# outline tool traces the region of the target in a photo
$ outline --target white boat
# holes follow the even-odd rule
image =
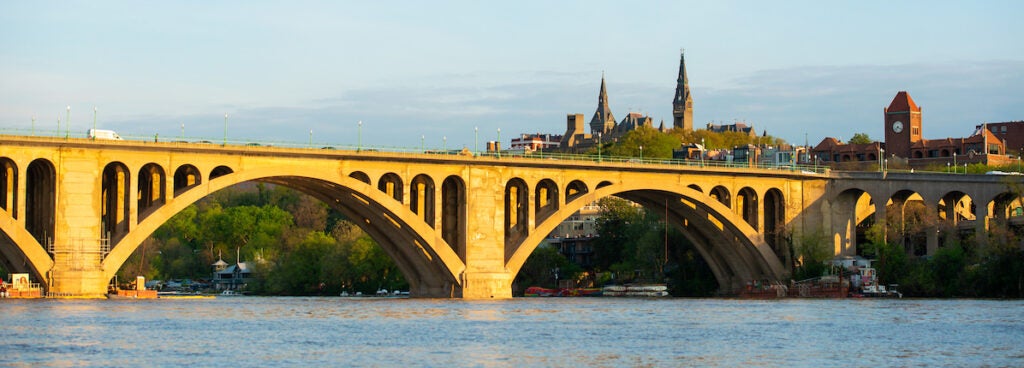
[[[897,289],[898,285],[892,283],[888,288],[883,285],[866,285],[861,288],[861,295],[865,297],[891,297],[902,298],[902,294]]]
[[[612,285],[604,287],[602,291],[602,296],[625,297],[665,297],[669,296],[666,285],[662,284],[633,284],[629,285]]]

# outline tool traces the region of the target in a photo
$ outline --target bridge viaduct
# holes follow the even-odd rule
[[[857,225],[876,215],[883,222],[888,205],[918,200],[950,221],[963,221],[984,232],[990,218],[1016,215],[1021,201],[1012,193],[1006,177],[983,175],[848,173],[817,173],[804,171],[692,166],[676,162],[654,163],[448,155],[131,141],[99,141],[71,138],[0,136],[0,257],[8,271],[29,273],[53,294],[102,297],[110,280],[139,245],[172,216],[211,193],[242,182],[257,181],[287,186],[318,198],[360,226],[392,257],[409,282],[413,296],[479,299],[511,297],[511,282],[529,255],[556,226],[582,207],[603,197],[618,196],[667,215],[669,224],[680,229],[709,264],[723,293],[735,292],[750,279],[784,280],[794,265],[792,246],[811,231],[827,235],[836,255],[856,253]],[[936,237],[928,236],[929,253],[939,245]],[[1020,177],[1011,177],[1010,184],[1020,184]]]

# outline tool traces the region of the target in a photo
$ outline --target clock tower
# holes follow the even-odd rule
[[[910,159],[912,155],[911,149],[913,144],[922,140],[921,108],[917,105],[906,91],[899,91],[888,107],[884,109],[884,121],[886,157],[893,155]]]

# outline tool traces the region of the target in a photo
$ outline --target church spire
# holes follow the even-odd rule
[[[685,56],[683,50],[680,51],[680,62],[679,71],[677,79],[677,85],[673,102],[673,115],[674,119],[673,124],[674,128],[688,130],[692,130],[692,113],[693,103],[689,88],[685,64]]]
[[[612,113],[609,105],[605,80],[603,72],[602,74],[601,85],[598,100],[598,106],[590,123],[591,129],[591,133],[595,135],[599,133],[608,134],[615,127],[615,119]]]

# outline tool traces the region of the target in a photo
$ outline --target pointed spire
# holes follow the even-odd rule
[[[677,79],[677,84],[682,85],[686,85],[688,88],[688,80],[685,67],[685,58],[684,51],[685,50],[681,49],[680,54],[680,66],[679,75]]]
[[[600,88],[599,97],[599,108],[607,106],[608,102],[606,86],[604,72],[602,72],[601,84]]]
[[[686,71],[684,50],[680,49],[680,62],[679,71],[677,79],[677,85],[673,102],[673,114],[674,120],[672,125],[676,128],[680,128],[686,130],[692,130],[692,105],[693,103],[688,84],[688,79]]]
[[[615,127],[615,121],[609,105],[605,80],[604,73],[603,71],[602,74],[601,85],[598,100],[598,106],[590,123],[592,134],[604,133],[607,134]]]

